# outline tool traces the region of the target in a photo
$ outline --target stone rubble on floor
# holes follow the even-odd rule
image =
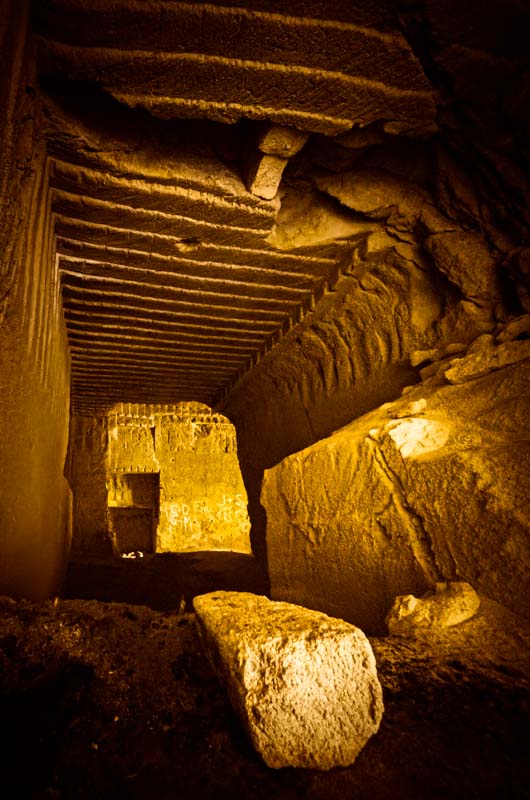
[[[474,589],[467,582],[438,582],[433,590],[418,598],[411,594],[396,597],[386,619],[388,629],[390,634],[413,635],[418,631],[435,628],[446,628],[462,623],[475,615],[480,606],[480,600]]]

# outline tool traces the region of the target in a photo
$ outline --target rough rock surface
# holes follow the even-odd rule
[[[385,620],[390,634],[414,634],[417,630],[434,627],[441,628],[451,627],[465,621],[470,618],[477,612],[480,605],[480,599],[472,587],[468,583],[456,581],[437,583],[434,590],[427,593],[421,598],[417,598],[412,595],[401,596],[396,598]]]
[[[267,542],[272,597],[309,606],[348,620],[366,630],[379,630],[396,594],[424,594],[435,582],[461,580],[523,615],[530,616],[530,515],[522,499],[530,489],[530,459],[529,424],[530,373],[527,359],[452,386],[439,374],[409,390],[400,400],[387,403],[311,447],[289,457],[265,473],[261,499],[267,515]],[[487,353],[507,347],[505,343]]]
[[[0,313],[0,591],[40,599],[57,590],[64,575],[71,533],[71,493],[64,475],[70,401],[70,361],[60,298],[60,281],[55,267],[52,213],[47,193],[47,169],[41,110],[34,88],[36,77],[31,58],[32,43],[26,29],[26,3],[11,0],[2,4],[0,31],[0,49],[3,64],[0,79]]]
[[[528,190],[514,161],[518,151],[508,134],[486,126],[466,109],[478,110],[465,75],[473,74],[479,92],[491,92],[516,123],[525,89],[516,78],[524,51],[517,46],[509,57],[495,40],[497,30],[517,39],[518,4],[491,9],[479,26],[473,12],[462,12],[456,0],[415,10],[401,0],[325,3],[309,0],[275,4],[238,2],[232,7],[203,3],[185,4],[91,0],[34,0],[31,22],[38,50],[37,65],[46,93],[49,198],[55,215],[55,229],[73,369],[73,398],[76,409],[104,406],[107,400],[145,402],[193,398],[220,405],[233,388],[322,298],[354,251],[358,273],[371,272],[374,254],[398,253],[407,271],[421,269],[434,282],[444,314],[429,338],[466,342],[477,330],[476,302],[480,305],[482,329],[492,322],[492,301],[502,307],[505,293],[496,283],[506,257],[513,265],[502,277],[516,284],[506,296],[524,295],[523,221]],[[249,175],[246,161],[249,141],[257,158]],[[401,314],[395,314],[394,341],[401,337]],[[506,97],[491,76],[499,72]],[[445,21],[459,19],[454,31]],[[473,304],[454,308],[467,297]],[[417,344],[426,350],[437,341]]]
[[[425,246],[434,258],[438,267],[448,278],[455,285],[460,289],[465,296],[477,302],[491,302],[491,298],[498,295],[495,259],[481,237],[474,233],[455,232],[436,233],[426,240]]]
[[[58,583],[68,541],[69,493],[63,473],[70,395],[77,412],[95,412],[115,402],[170,402],[192,398],[225,407],[236,424],[253,520],[254,551],[265,551],[265,533],[259,493],[263,469],[383,403],[419,378],[418,350],[433,360],[419,375],[444,383],[459,370],[496,369],[513,358],[483,362],[491,339],[477,341],[479,364],[454,365],[448,357],[482,334],[496,336],[500,323],[529,309],[528,69],[527,4],[515,0],[422,1],[278,0],[235,1],[231,4],[111,0],[7,0],[0,33],[5,66],[0,81],[2,155],[0,162],[2,377],[2,563],[10,591],[47,593]],[[258,199],[244,188],[243,154],[265,120],[311,134],[302,150],[271,155],[289,158],[274,200]],[[402,419],[386,443],[404,458],[416,459],[415,434],[434,456],[446,447],[443,421],[432,425]],[[521,437],[512,436],[514,466],[502,458],[500,481],[508,484],[523,460]],[[500,523],[489,545],[496,559],[506,543]],[[453,483],[466,482],[470,473],[453,461]],[[511,515],[517,518],[520,498],[510,489]],[[489,586],[492,571],[485,567],[480,580]]]
[[[255,747],[270,767],[278,768],[287,766],[323,769],[351,765],[367,741],[378,730],[383,711],[382,692],[371,647],[363,632],[340,620],[334,620],[322,614],[289,604],[272,602],[265,597],[245,593],[217,592],[194,598],[194,606],[209,654],[227,688],[232,703],[248,732]]]
[[[268,768],[247,740],[201,648],[193,614],[161,614],[144,607],[91,601],[59,601],[41,605],[0,599],[0,705],[3,723],[9,732],[0,751],[3,795],[9,798],[46,797],[117,800],[206,800],[235,797],[245,800],[410,800],[502,797],[527,800],[530,777],[528,742],[530,735],[530,631],[517,616],[484,598],[477,615],[464,624],[443,630],[423,630],[417,638],[389,636],[371,640],[385,697],[385,712],[379,728],[352,766],[328,771]]]
[[[413,127],[432,131],[435,107],[431,89],[421,67],[399,28],[395,14],[370,2],[353,8],[347,2],[326,9],[326,4],[303,1],[275,3],[273,14],[268,3],[238,3],[233,7],[223,7],[215,3],[169,4],[161,11],[156,3],[116,2],[109,9],[103,2],[96,5],[100,14],[94,16],[92,3],[56,1],[51,5],[39,3],[35,24],[40,36],[40,57],[46,72],[63,74],[67,68],[74,77],[97,78],[108,92],[124,103],[149,109],[152,114],[164,117],[208,117],[231,123],[244,116],[331,134],[347,130],[356,122],[380,120],[393,124],[397,131]]]
[[[509,321],[502,331],[497,337],[497,341],[502,342],[511,341],[519,337],[526,337],[530,338],[530,315],[524,314]]]
[[[504,366],[530,359],[530,340],[519,340],[502,343],[497,347],[484,348],[476,352],[468,350],[468,354],[464,358],[458,359],[444,372],[446,379],[451,383],[456,384],[465,382],[486,375],[494,370]]]

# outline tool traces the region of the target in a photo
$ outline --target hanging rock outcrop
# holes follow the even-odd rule
[[[115,0],[111,6],[101,3],[95,15],[93,5],[79,0],[36,4],[35,27],[40,35],[40,60],[47,73],[95,79],[121,103],[142,107],[163,118],[196,117],[231,122],[246,117],[332,134],[348,130],[354,123],[380,120],[397,132],[413,129],[431,133],[434,128],[435,106],[432,91],[420,65],[399,28],[397,16],[391,8],[372,3],[327,5],[289,0],[274,4],[274,13],[270,13],[269,4],[251,3],[226,8],[215,3],[156,4]]]
[[[382,693],[370,644],[362,631],[347,623],[291,604],[272,602],[265,597],[247,593],[217,592],[196,597],[194,602],[204,643],[235,708],[255,747],[270,767],[305,767],[325,770],[351,764],[371,736],[377,732],[383,711]]]
[[[42,109],[36,92],[37,78],[31,58],[32,44],[27,28],[29,3],[24,0],[9,0],[2,4],[0,35],[2,66],[0,77],[0,384],[0,593],[41,599],[58,590],[64,574],[71,536],[71,492],[64,475],[70,396],[70,362],[60,300],[60,283],[55,266],[52,210],[47,195],[47,170],[45,146],[42,134]]]

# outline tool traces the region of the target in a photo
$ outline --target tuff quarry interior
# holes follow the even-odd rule
[[[530,175],[529,8],[522,0],[210,0],[3,0],[0,21],[0,327],[0,596],[0,704],[10,743],[1,755],[9,796],[36,798],[353,798],[409,800],[530,796],[530,512]],[[371,737],[351,763],[328,758],[335,716],[317,725],[321,760],[283,763],[290,729],[283,716],[271,764],[253,749],[265,729],[256,709],[241,727],[242,648],[260,663],[274,625],[301,664],[308,674],[307,698],[319,683],[299,642],[318,641],[328,682],[348,687],[340,751],[351,725],[351,671],[324,642],[329,631],[363,631],[375,658],[385,711],[365,716]],[[269,658],[266,713],[280,720],[282,657]],[[212,634],[209,603],[193,598],[228,590],[228,629]],[[231,706],[207,656],[206,642],[220,637],[227,678]],[[300,626],[289,623],[257,594],[299,606]]]

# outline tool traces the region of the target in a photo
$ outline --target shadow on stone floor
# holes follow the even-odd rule
[[[163,553],[136,558],[93,558],[75,559],[70,562],[61,595],[65,599],[94,599],[109,602],[121,602],[144,605],[159,611],[192,610],[191,604],[193,597],[200,594],[220,590],[248,591],[260,594],[268,594],[268,581],[264,571],[252,555],[225,551],[201,551],[189,553]]]
[[[254,751],[205,657],[193,614],[163,613],[138,605],[77,600],[37,603],[0,598],[0,717],[9,736],[0,753],[0,787],[8,800],[219,800],[499,800],[528,800],[530,781],[528,743],[530,734],[529,633],[527,624],[487,601],[471,621],[443,632],[426,631],[421,639],[393,636],[371,638],[384,695],[385,711],[381,727],[352,766],[323,772],[306,769],[269,769]]]

